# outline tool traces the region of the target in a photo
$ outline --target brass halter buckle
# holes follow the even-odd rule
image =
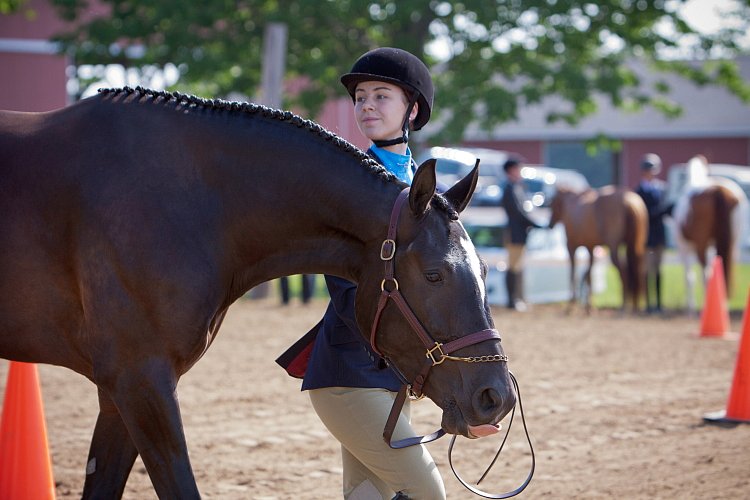
[[[426,350],[426,356],[432,360],[432,366],[436,366],[444,362],[446,358],[445,354],[442,350],[442,344],[435,341],[435,346],[430,349]],[[438,350],[439,358],[440,359],[436,359],[434,352]]]

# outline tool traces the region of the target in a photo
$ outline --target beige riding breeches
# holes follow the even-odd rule
[[[445,498],[444,484],[436,465],[425,446],[421,445],[400,449],[392,449],[383,441],[382,433],[396,394],[384,389],[332,387],[308,391],[314,409],[331,434],[341,443],[343,474],[343,497],[348,500],[382,499],[389,500],[401,491],[411,499],[439,500]],[[393,435],[394,441],[416,435],[410,424],[410,403],[406,401]]]

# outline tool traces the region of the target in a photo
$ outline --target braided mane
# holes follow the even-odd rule
[[[163,103],[172,102],[192,107],[197,107],[221,111],[246,113],[252,115],[260,115],[264,117],[279,120],[306,130],[318,136],[351,155],[365,167],[386,181],[395,182],[398,178],[373,159],[366,153],[359,148],[334,133],[329,131],[316,122],[301,117],[291,112],[272,108],[254,103],[230,101],[219,99],[207,99],[187,94],[149,89],[139,86],[132,88],[127,86],[122,88],[99,88],[98,92],[106,95],[110,94],[116,96],[122,94],[130,95],[138,94],[139,98],[149,98],[154,105],[159,101]],[[433,204],[438,208],[447,213],[450,219],[454,220],[458,219],[458,214],[442,195],[436,194],[433,198]]]

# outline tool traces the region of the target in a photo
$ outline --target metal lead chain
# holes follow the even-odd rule
[[[446,355],[442,356],[446,359],[457,361],[461,361],[469,363],[494,362],[508,362],[508,356],[504,354],[497,354],[493,355],[487,355],[472,357],[461,357]]]

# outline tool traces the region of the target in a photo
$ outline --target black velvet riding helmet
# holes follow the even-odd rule
[[[351,97],[355,101],[355,90],[358,83],[365,81],[382,81],[397,85],[404,89],[412,100],[419,103],[418,113],[413,123],[413,130],[419,130],[429,121],[434,95],[434,89],[429,70],[421,60],[407,51],[395,48],[383,47],[368,52],[361,56],[354,64],[350,72],[342,76],[340,80],[347,90]],[[408,115],[411,110],[410,104]]]

